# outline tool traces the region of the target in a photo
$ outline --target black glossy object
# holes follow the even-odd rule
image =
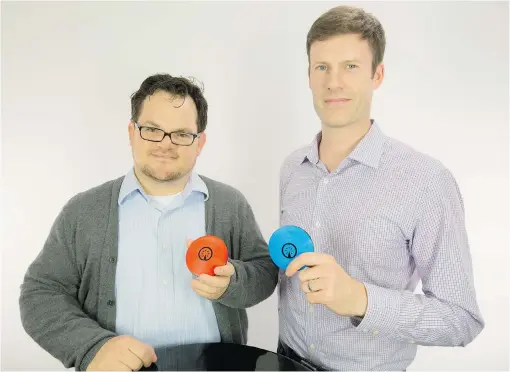
[[[142,368],[142,371],[160,371],[177,370],[194,371],[198,370],[203,371],[310,371],[309,368],[286,357],[273,352],[250,346],[228,343],[208,343],[204,344],[196,344],[176,346],[165,348],[156,348],[157,362],[147,368]]]

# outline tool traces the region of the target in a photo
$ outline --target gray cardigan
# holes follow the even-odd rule
[[[85,370],[101,346],[110,338],[116,336],[115,275],[118,246],[118,195],[124,176],[78,194],[69,200],[57,217],[42,250],[28,269],[21,287],[20,304],[21,318],[24,329],[41,347],[63,363],[66,368]],[[246,344],[248,323],[246,308],[253,306],[268,298],[274,292],[278,278],[278,270],[269,257],[266,241],[261,234],[250,206],[244,196],[231,186],[201,176],[209,189],[209,199],[205,202],[206,233],[223,238],[229,248],[229,259],[236,269],[229,286],[222,297],[212,302],[223,342]]]

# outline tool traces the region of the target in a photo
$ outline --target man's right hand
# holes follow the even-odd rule
[[[130,336],[121,335],[113,338],[107,341],[99,350],[89,365],[86,371],[103,371],[107,370],[124,371],[135,371],[140,370],[143,366],[148,367],[158,359],[153,348],[153,347],[146,344]]]

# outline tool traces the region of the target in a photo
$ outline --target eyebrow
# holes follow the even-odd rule
[[[180,132],[193,133],[193,131],[191,129],[182,127],[180,128],[178,128],[171,131],[174,132]],[[156,123],[155,123],[151,121],[146,121],[145,125],[150,125],[160,129],[162,129],[162,127]]]
[[[345,60],[338,62],[341,63],[350,63],[354,62],[357,63],[361,63],[361,61],[354,59],[348,59],[350,60]],[[331,63],[324,61],[316,61],[312,63],[315,65],[316,64],[331,64]]]
[[[149,125],[159,128],[161,128],[161,126],[156,123],[155,123],[151,121],[147,121],[145,124],[145,125]]]

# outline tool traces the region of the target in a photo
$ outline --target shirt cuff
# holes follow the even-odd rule
[[[368,283],[363,283],[366,289],[368,302],[366,312],[364,318],[353,318],[352,322],[361,332],[373,334],[375,336],[379,335],[384,336],[393,336],[397,328],[401,305],[401,295],[399,291],[381,287]]]

